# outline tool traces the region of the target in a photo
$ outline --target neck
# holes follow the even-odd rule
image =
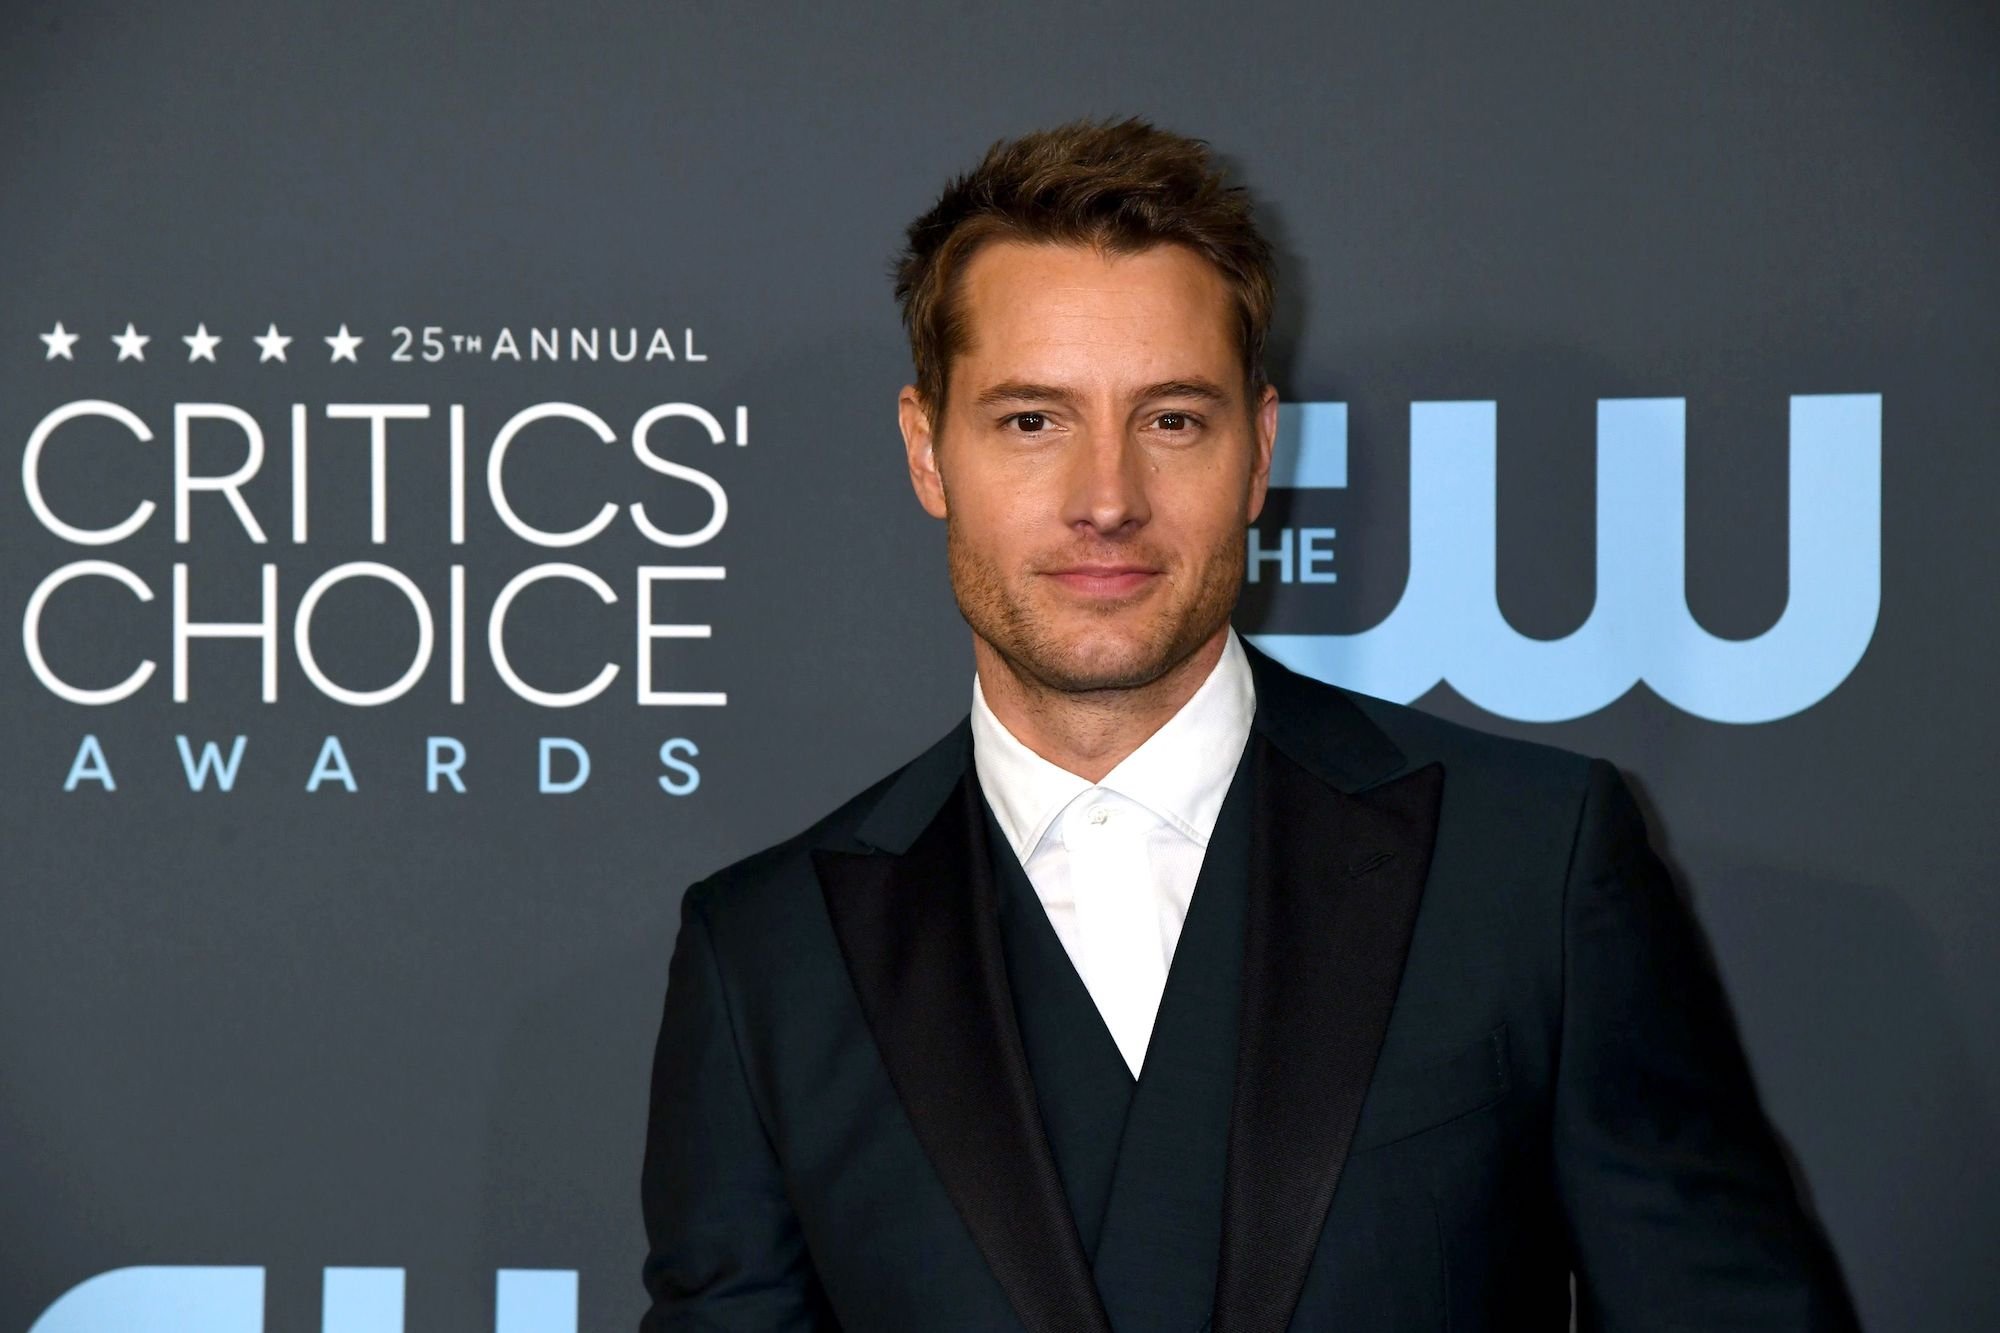
[[[1185,705],[1218,664],[1230,631],[1227,625],[1155,680],[1136,687],[1071,692],[1050,687],[1021,671],[980,636],[974,635],[975,663],[986,704],[1009,732],[1040,757],[1095,784]]]

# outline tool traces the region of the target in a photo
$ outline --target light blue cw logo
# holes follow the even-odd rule
[[[58,1298],[31,1327],[28,1333],[264,1333],[264,1268],[253,1266],[175,1266],[123,1267],[89,1278]],[[321,1333],[404,1333],[404,1270],[400,1268],[330,1267],[324,1270]],[[573,1270],[501,1269],[496,1276],[495,1333],[576,1333],[578,1318],[578,1273]]]
[[[1787,717],[1820,701],[1850,675],[1872,638],[1880,605],[1881,398],[1879,394],[1791,396],[1789,442],[1789,596],[1780,620],[1756,638],[1727,641],[1694,621],[1685,598],[1685,400],[1676,398],[1599,400],[1597,423],[1597,601],[1587,622],[1562,640],[1529,639],[1506,623],[1496,599],[1496,403],[1487,401],[1413,403],[1411,409],[1409,580],[1399,604],[1378,626],[1356,634],[1266,634],[1250,636],[1257,645],[1296,670],[1372,695],[1408,703],[1443,680],[1489,713],[1530,722],[1565,721],[1603,708],[1641,681],[1682,710],[1719,722],[1756,723]],[[1282,413],[1271,484],[1306,489],[1346,486],[1347,422],[1344,403],[1304,403]]]

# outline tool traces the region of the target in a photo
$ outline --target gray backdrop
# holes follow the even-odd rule
[[[48,591],[38,638],[50,674],[104,689],[150,658],[156,673],[121,702],[70,703],[33,669],[24,637],[0,661],[6,715],[0,904],[0,1333],[15,1333],[92,1275],[137,1264],[262,1267],[269,1330],[318,1330],[326,1267],[402,1268],[410,1330],[494,1328],[496,1269],[577,1271],[582,1329],[627,1327],[640,1309],[637,1180],[649,1056],[680,892],[691,879],[796,829],[945,730],[968,704],[970,655],[944,579],[941,535],[908,496],[892,411],[908,362],[884,273],[904,225],[993,139],[1080,114],[1138,113],[1212,141],[1256,190],[1286,257],[1276,378],[1287,399],[1349,404],[1349,485],[1279,496],[1270,523],[1332,526],[1338,583],[1251,588],[1243,629],[1353,633],[1390,613],[1408,571],[1410,404],[1482,399],[1498,405],[1498,604],[1521,632],[1560,639],[1592,611],[1599,399],[1685,399],[1689,608],[1716,635],[1753,638],[1787,606],[1787,400],[1800,394],[1881,396],[1880,619],[1859,665],[1823,700],[1768,723],[1715,723],[1639,689],[1567,723],[1495,717],[1441,685],[1419,703],[1471,723],[1612,758],[1633,778],[1710,935],[1765,1095],[1873,1330],[2000,1328],[1996,853],[1993,580],[2000,407],[2000,20],[1976,3],[1231,5],[476,5],[8,5],[0,66],[0,438],[15,452],[64,404],[101,399],[134,413],[154,438],[90,414],[49,430],[35,479],[48,510],[85,529],[158,506],[130,538],[86,545],[51,532],[11,463],[0,513],[0,600],[14,617],[72,561],[113,561],[153,594],[84,576]],[[312,580],[353,560],[393,567],[427,599],[438,655],[404,695],[369,707],[328,698],[301,668],[292,623]],[[315,661],[350,690],[388,687],[413,660],[416,620],[389,582],[364,576],[334,585],[312,618]],[[224,494],[193,494],[188,541],[174,540],[175,404],[229,404],[258,424],[267,452],[240,495],[269,540],[253,542]],[[256,642],[195,638],[186,701],[173,695],[174,566],[185,565],[192,620],[256,619],[263,565],[275,567],[278,698],[262,700]],[[522,590],[505,641],[519,676],[558,691],[620,664],[603,694],[570,708],[520,698],[493,667],[486,616],[510,577],[558,561],[603,577],[614,603],[561,576]],[[728,439],[671,417],[650,443],[727,494],[727,522],[710,539],[669,547],[641,536],[622,506],[687,535],[715,513],[701,484],[648,467],[628,441],[642,412],[676,402],[712,412]],[[621,506],[602,536],[548,549],[511,531],[485,484],[493,440],[516,411],[572,403],[606,422],[536,421],[507,455],[504,492],[521,521],[560,530]],[[712,636],[654,639],[654,689],[727,692],[725,706],[637,702],[639,567],[721,567],[723,577],[655,583],[654,621],[712,625]],[[426,404],[386,427],[386,541],[371,541],[370,429],[329,404]],[[245,461],[242,427],[192,411],[189,470],[222,475]],[[177,746],[245,739],[232,788],[192,791]],[[537,790],[541,737],[587,749],[590,779],[569,793]],[[569,330],[665,339],[674,357],[576,359]],[[309,422],[310,532],[293,541],[292,404]],[[452,702],[446,656],[452,567],[465,570],[464,702]],[[465,792],[426,790],[426,737],[459,741]],[[452,542],[451,405],[464,406],[464,541]],[[307,786],[327,736],[338,736],[352,779]],[[530,357],[531,330],[557,330],[561,359]],[[251,341],[270,326],[294,339],[281,362]],[[343,327],[363,339],[349,364],[325,340]],[[152,340],[119,361],[126,326]]]

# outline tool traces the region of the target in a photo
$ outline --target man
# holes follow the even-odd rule
[[[912,227],[898,282],[917,372],[898,404],[911,481],[924,509],[945,521],[950,575],[977,661],[970,716],[933,747],[798,836],[688,890],[657,1049],[642,1190],[649,1235],[647,1328],[1012,1330],[1553,1329],[1581,1328],[1796,1330],[1853,1326],[1835,1267],[1796,1198],[1704,955],[1615,770],[1603,762],[1488,735],[1295,675],[1242,643],[1228,624],[1268,479],[1278,402],[1260,364],[1272,306],[1271,260],[1241,192],[1224,184],[1198,143],[1134,122],[1071,125],[997,146]]]

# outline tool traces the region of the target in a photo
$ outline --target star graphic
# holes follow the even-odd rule
[[[274,359],[283,362],[287,361],[286,348],[294,338],[280,335],[273,321],[269,326],[266,334],[252,337],[252,341],[258,345],[262,352],[259,358],[259,364]]]
[[[59,320],[51,333],[38,335],[47,346],[46,360],[60,358],[71,361],[75,360],[72,349],[79,336],[65,330],[63,323]]]
[[[346,361],[357,362],[356,349],[364,339],[349,333],[348,327],[344,322],[340,327],[338,334],[324,337],[323,341],[327,342],[331,349],[330,362]]]
[[[118,361],[135,360],[143,362],[145,358],[143,350],[145,344],[150,341],[150,336],[139,334],[133,324],[129,320],[125,333],[111,336],[111,340],[119,349]]]
[[[189,345],[189,363],[200,359],[215,363],[214,349],[221,339],[207,332],[205,323],[200,323],[195,334],[183,336],[183,341]]]

